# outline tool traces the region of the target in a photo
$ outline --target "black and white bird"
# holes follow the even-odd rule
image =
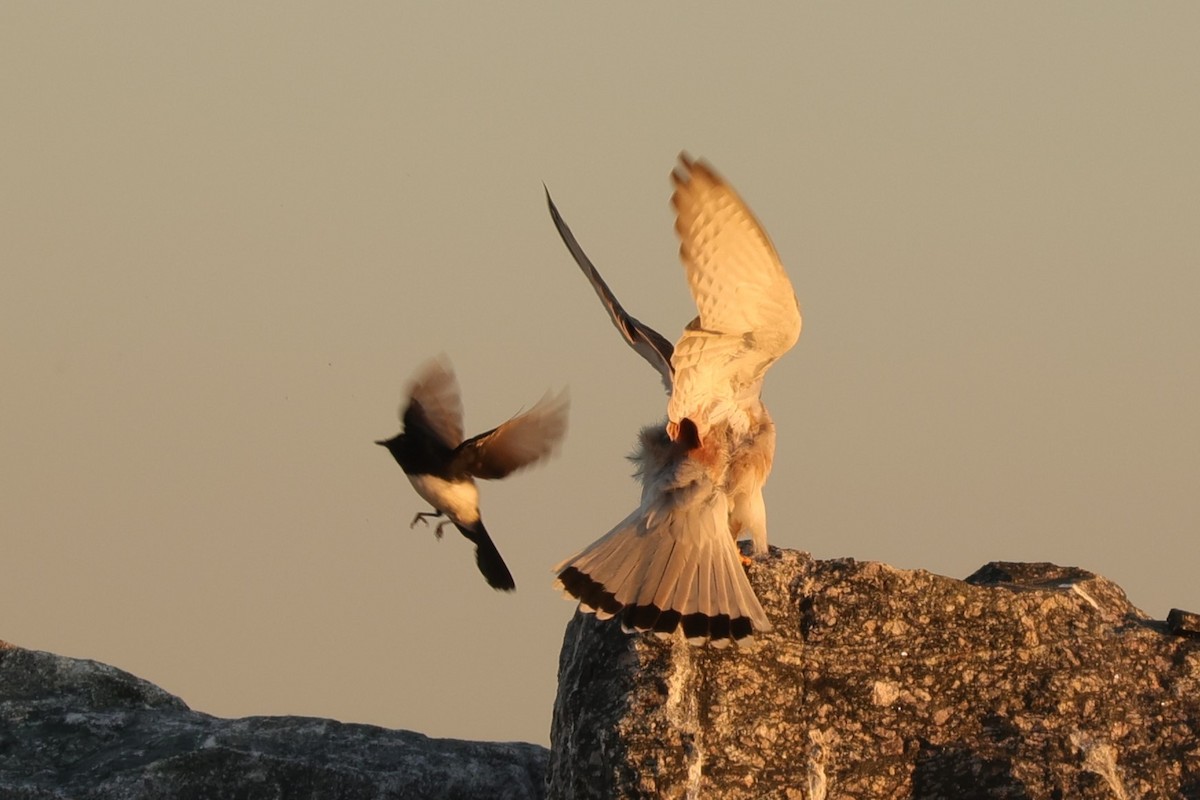
[[[600,617],[619,616],[624,628],[669,633],[681,625],[689,641],[738,641],[771,627],[746,578],[735,542],[739,535],[750,537],[755,553],[767,552],[765,505],[761,494],[774,457],[775,427],[760,398],[765,371],[797,342],[802,324],[799,305],[772,243],[744,202],[709,166],[680,155],[680,167],[672,173],[679,251],[698,312],[675,345],[622,309],[550,201],[551,214],[563,240],[628,343],[661,374],[670,394],[666,424],[644,428],[635,460],[643,486],[641,506],[598,541],[556,567],[557,586]]]
[[[498,479],[543,460],[555,452],[566,431],[568,402],[565,390],[556,395],[547,394],[534,407],[485,432],[464,440],[460,393],[452,367],[444,357],[430,361],[418,373],[409,390],[407,403],[401,411],[402,433],[375,443],[388,449],[420,496],[434,508],[431,512],[419,512],[413,519],[410,528],[430,517],[446,517],[434,530],[440,539],[444,525],[453,524],[463,536],[475,544],[477,566],[491,587],[509,592],[516,588],[511,574],[482,521],[475,478]]]

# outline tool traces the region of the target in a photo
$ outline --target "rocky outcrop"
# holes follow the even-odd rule
[[[259,717],[223,719],[192,711],[178,698],[149,683],[110,666],[0,644],[0,796],[8,800],[101,800],[235,798],[246,800],[292,798],[340,800],[402,798],[506,798],[512,800],[543,797],[546,749],[523,743],[486,743],[428,738],[417,733],[303,717]]]
[[[775,627],[749,648],[692,647],[680,639],[624,635],[616,624],[578,613],[568,626],[560,659],[558,695],[553,718],[549,793],[552,798],[786,798],[793,800],[879,800],[883,798],[1091,798],[1112,800],[1200,798],[1200,642],[1185,624],[1154,622],[1132,606],[1116,584],[1083,570],[1044,564],[989,564],[964,581],[852,560],[815,561],[804,553],[775,550],[750,566],[750,578]]]
[[[615,624],[579,614],[567,625],[552,727],[553,753],[532,744],[438,740],[409,732],[302,717],[217,718],[190,710],[177,696],[110,666],[0,644],[0,797],[15,800],[122,800],[158,798],[342,798],[539,798],[548,790],[553,798],[783,798],[787,800],[983,798],[1139,800],[1200,797],[1200,617],[1177,611],[1165,623],[1149,620],[1110,581],[1082,570],[1045,564],[989,564],[964,581],[852,560],[816,561],[802,553],[775,550],[752,563],[748,574],[775,627],[748,648],[691,647],[680,639],[625,635]]]

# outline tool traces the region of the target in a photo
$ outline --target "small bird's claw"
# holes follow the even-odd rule
[[[438,524],[434,531],[436,538],[440,540],[443,536],[443,530],[447,525],[451,524],[451,520],[445,520]]]
[[[428,518],[433,517],[435,518],[443,516],[443,512],[439,511],[435,511],[431,512],[418,512],[414,517],[409,527],[414,529],[418,522],[420,522],[428,526]]]

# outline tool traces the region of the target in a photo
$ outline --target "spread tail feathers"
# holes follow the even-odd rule
[[[482,520],[477,520],[474,524],[474,529],[455,524],[461,534],[476,545],[476,562],[479,570],[490,586],[498,590],[507,591],[515,591],[515,582],[503,559],[483,525]]]
[[[746,639],[756,631],[768,631],[772,628],[743,570],[735,543],[729,532],[724,497],[716,494],[711,501],[672,514],[653,515],[640,508],[594,544],[556,567],[557,587],[580,601],[581,609],[603,619],[619,616],[623,629],[669,634],[681,626],[686,637],[695,645],[711,639],[715,645]]]

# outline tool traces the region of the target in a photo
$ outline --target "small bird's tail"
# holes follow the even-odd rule
[[[515,582],[502,557],[480,519],[474,523],[474,529],[456,524],[459,532],[476,545],[476,560],[478,568],[490,586],[498,590],[507,591],[515,590]]]
[[[669,634],[681,625],[686,638],[695,645],[710,639],[718,646],[750,637],[754,632],[772,629],[743,569],[735,543],[729,532],[724,498],[718,494],[708,503],[685,509],[680,513],[654,514],[641,508],[592,545],[556,567],[556,587],[580,601],[581,609],[603,619],[619,616],[623,629]]]

